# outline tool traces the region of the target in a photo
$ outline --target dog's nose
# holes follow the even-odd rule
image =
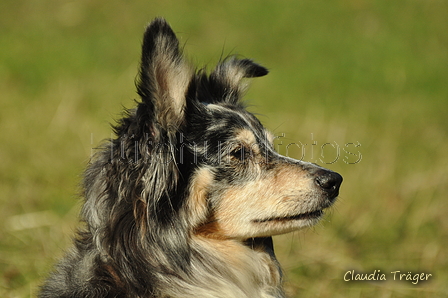
[[[324,170],[320,170],[316,172],[315,177],[315,182],[321,189],[327,193],[330,199],[333,199],[337,197],[339,193],[339,189],[343,179],[341,175],[335,172]]]

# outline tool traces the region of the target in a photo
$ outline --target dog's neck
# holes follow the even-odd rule
[[[227,298],[231,297],[240,298],[246,297],[273,298],[280,298],[284,297],[281,285],[281,270],[274,254],[271,237],[263,238],[253,238],[243,241],[232,239],[218,239],[208,238],[201,235],[195,235],[191,244],[193,249],[196,253],[191,260],[191,264],[195,269],[194,275],[178,281],[179,285],[170,288],[177,292],[168,294],[173,297],[218,297]]]

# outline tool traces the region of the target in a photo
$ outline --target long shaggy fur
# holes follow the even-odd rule
[[[83,183],[85,201],[81,212],[82,226],[77,233],[73,246],[41,289],[40,297],[147,297],[223,297],[262,297],[285,297],[281,285],[281,271],[274,254],[271,236],[296,230],[316,223],[337,196],[342,179],[340,175],[315,165],[281,156],[273,150],[271,135],[252,114],[246,111],[241,101],[244,88],[243,79],[263,76],[269,73],[266,69],[250,60],[230,57],[220,62],[210,74],[196,70],[185,60],[174,32],[163,19],[156,19],[147,27],[143,40],[141,65],[137,82],[137,90],[141,100],[135,109],[127,111],[114,128],[116,136],[95,156],[85,172]]]

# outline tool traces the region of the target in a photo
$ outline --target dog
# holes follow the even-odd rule
[[[269,70],[253,61],[233,56],[224,59],[210,72],[193,68],[184,57],[175,33],[164,19],[158,18],[151,22],[144,32],[140,70],[136,80],[137,92],[141,100],[113,126],[116,136],[105,144],[88,165],[83,178],[83,206],[81,210],[82,227],[77,231],[74,244],[41,288],[39,297],[106,297],[185,298],[226,297],[275,298],[286,297],[282,288],[282,271],[274,253],[272,236],[290,232],[314,225],[337,198],[342,180],[340,175],[317,165],[279,155],[274,149],[273,136],[254,115],[247,111],[241,98],[245,89],[244,79],[265,76]]]

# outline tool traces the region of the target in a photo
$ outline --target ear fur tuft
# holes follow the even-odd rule
[[[165,129],[171,126],[178,127],[183,119],[183,111],[185,104],[185,96],[188,86],[194,75],[194,70],[185,60],[179,47],[179,42],[175,34],[167,22],[161,18],[157,18],[149,24],[145,32],[143,40],[141,64],[139,75],[137,82],[137,91],[146,107],[146,111],[152,114],[153,119]]]
[[[264,67],[256,63],[249,59],[243,59],[241,60],[237,60],[237,64],[239,68],[243,71],[245,71],[245,73],[244,77],[251,78],[264,76],[268,74],[268,70]]]
[[[243,78],[250,78],[263,76],[268,74],[268,70],[264,67],[256,63],[249,59],[239,59],[234,56],[232,56],[219,63],[209,77],[208,83],[212,88],[211,92],[213,95],[215,101],[222,101],[234,104],[236,104],[242,96],[243,92],[245,91],[246,85],[241,83]]]

